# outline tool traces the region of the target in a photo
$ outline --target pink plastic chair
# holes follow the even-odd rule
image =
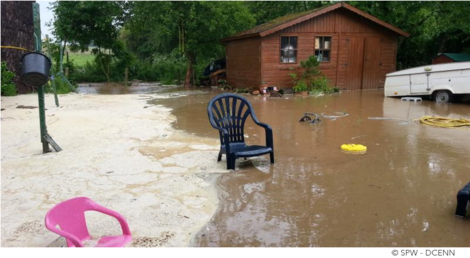
[[[132,240],[132,238],[130,230],[125,218],[116,212],[101,206],[89,198],[83,197],[78,197],[59,203],[46,213],[45,224],[47,229],[63,237],[67,240],[68,247],[83,247],[83,242],[92,238],[91,237],[86,226],[85,213],[87,211],[96,211],[116,218],[119,222],[122,229],[123,235],[119,236],[106,236],[100,239],[95,247],[123,247]],[[59,225],[60,229],[55,226]]]

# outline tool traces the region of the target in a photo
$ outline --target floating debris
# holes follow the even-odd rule
[[[308,113],[304,113],[304,116],[298,121],[301,122],[310,121],[310,123],[320,123],[321,121],[319,115],[315,113],[310,113],[306,112]],[[309,116],[315,116],[315,118],[313,119]]]
[[[422,101],[422,98],[420,97],[402,97],[401,100],[404,101],[412,101],[416,102],[418,101]]]
[[[367,147],[363,145],[359,144],[344,144],[342,145],[341,146],[341,150],[346,153],[355,154],[362,154],[366,153],[367,149]]]
[[[348,113],[342,112],[335,112],[333,113],[337,115],[325,115],[325,113],[321,113],[321,116],[325,118],[330,119],[333,121],[337,119],[338,118],[344,117],[349,115]]]
[[[422,124],[438,127],[445,128],[449,128],[458,127],[469,126],[470,128],[470,120],[460,118],[460,119],[447,118],[434,116],[424,116],[418,120]]]
[[[368,117],[369,120],[375,120],[392,121],[397,121],[401,122],[397,124],[405,125],[410,123],[411,121],[412,120],[397,118],[380,117]]]

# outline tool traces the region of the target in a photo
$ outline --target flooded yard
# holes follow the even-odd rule
[[[271,98],[248,96],[260,121],[267,123],[273,127],[276,163],[270,166],[268,157],[258,157],[247,160],[237,159],[237,170],[220,176],[217,182],[220,203],[216,215],[197,235],[193,241],[193,246],[277,246],[368,247],[415,246],[421,247],[438,246],[470,246],[470,221],[454,217],[457,191],[470,181],[470,128],[445,129],[421,125],[415,120],[425,115],[434,115],[457,118],[470,118],[470,106],[466,104],[449,104],[439,105],[431,101],[409,102],[383,97],[383,91],[355,91],[320,97],[297,97]],[[218,132],[210,126],[207,117],[207,102],[220,91],[209,91],[204,94],[191,94],[184,98],[154,100],[153,104],[160,104],[173,109],[172,113],[176,116],[175,128],[200,136],[218,139]],[[350,115],[333,120],[321,117],[322,123],[313,124],[298,122],[305,112],[323,113],[328,115],[343,111]],[[246,130],[248,144],[264,143],[264,130],[248,122]],[[367,153],[362,155],[352,155],[341,152],[340,145],[345,143],[355,143],[367,146]],[[394,118],[396,120],[373,120],[368,117]],[[225,155],[221,162],[225,163]]]
[[[80,94],[60,95],[60,107],[55,107],[53,94],[45,94],[48,130],[64,151],[41,154],[37,116],[36,111],[16,107],[37,105],[37,96],[29,94],[2,99],[2,246],[61,246],[63,239],[48,231],[43,224],[45,213],[59,202],[79,196],[86,196],[123,215],[128,221],[133,237],[132,247],[209,246],[258,246],[383,247],[401,246],[434,247],[470,246],[470,221],[454,217],[457,191],[470,181],[470,139],[470,128],[447,129],[422,125],[414,120],[425,115],[470,119],[470,104],[437,104],[431,101],[409,102],[383,97],[383,91],[355,91],[318,97],[295,97],[288,94],[281,98],[245,95],[252,104],[259,120],[272,125],[274,136],[275,164],[271,165],[267,156],[237,160],[236,170],[226,171],[225,156],[221,162],[216,162],[219,145],[218,132],[210,126],[207,116],[207,104],[211,98],[223,92],[216,89],[169,87],[156,84],[127,87],[95,86],[79,88]],[[99,236],[117,234],[119,230],[103,217],[90,217],[92,235]],[[245,129],[247,144],[264,144],[264,131],[249,119]],[[364,155],[343,154],[340,146],[346,143],[364,144],[368,149]],[[298,122],[305,112],[321,114],[319,123]],[[327,118],[338,113],[348,113],[345,117],[334,119]]]

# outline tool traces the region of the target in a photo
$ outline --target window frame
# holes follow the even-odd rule
[[[297,35],[280,35],[279,38],[279,64],[297,64],[298,62],[298,50],[299,36]],[[290,38],[295,37],[297,38],[296,46],[293,50],[295,54],[295,62],[282,62],[282,56],[281,51],[283,51],[282,48],[282,38],[285,37],[289,37],[288,44],[290,43]]]
[[[328,61],[322,60],[321,61],[319,60],[320,63],[327,63],[331,62],[332,58],[332,54],[331,56],[332,50],[332,45],[333,39],[332,35],[315,35],[314,38],[313,45],[314,49],[313,53],[316,57],[316,52],[317,50],[322,53],[324,52],[322,51],[329,51],[329,59]],[[316,48],[316,38],[323,38],[323,42],[324,42],[324,38],[328,37],[330,38],[330,47],[329,49],[323,48]],[[321,46],[321,42],[320,40],[320,44]],[[318,61],[318,58],[317,59]]]

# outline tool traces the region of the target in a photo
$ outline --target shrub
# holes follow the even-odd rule
[[[73,71],[74,72],[70,72],[69,79],[79,82],[106,82],[106,77],[95,62],[87,62],[85,66],[76,66]]]
[[[45,86],[45,92],[49,93],[53,93],[54,91],[54,83],[56,88],[57,94],[66,94],[72,92],[72,90],[70,86],[68,85],[67,81],[62,78],[61,76],[55,75],[51,81]],[[71,82],[73,87],[75,87],[77,86],[72,84],[74,83]]]
[[[295,86],[293,87],[293,91],[296,93],[301,92],[309,90],[308,89],[307,83],[303,80],[299,80]]]
[[[322,77],[318,77],[313,80],[311,86],[311,92],[314,94],[324,93],[327,94],[335,92],[333,88],[329,86],[329,80],[325,77],[327,76],[320,76]]]
[[[300,66],[305,69],[304,70],[302,77],[303,79],[309,81],[313,79],[315,77],[322,74],[318,67],[319,67],[320,63],[317,58],[316,56],[312,55],[307,60],[303,61],[301,61]]]
[[[1,62],[1,95],[6,96],[13,96],[17,95],[17,92],[16,87],[12,80],[15,76],[12,72],[8,70],[6,62]]]
[[[140,60],[136,62],[134,66],[129,67],[129,80],[135,79],[147,81],[159,81],[163,84],[180,84],[184,80],[187,66],[187,62],[184,58],[171,56],[159,56],[151,60],[146,60],[144,61]]]

